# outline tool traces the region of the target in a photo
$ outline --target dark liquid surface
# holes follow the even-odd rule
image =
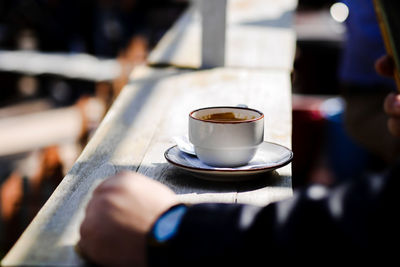
[[[227,112],[225,113],[219,113],[211,114],[204,116],[201,117],[202,120],[206,120],[221,121],[244,121],[250,119],[246,117],[242,118],[237,118],[233,112]]]

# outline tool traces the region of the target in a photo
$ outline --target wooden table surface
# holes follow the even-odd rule
[[[291,147],[291,98],[290,65],[283,67],[278,60],[275,66],[269,63],[262,67],[250,66],[241,66],[218,68],[206,70],[185,70],[172,67],[164,68],[156,68],[145,66],[136,68],[132,74],[131,80],[123,89],[92,138],[70,171],[12,249],[1,262],[4,266],[81,266],[85,263],[73,249],[79,238],[79,227],[84,215],[85,206],[96,186],[107,177],[125,169],[136,171],[146,175],[167,185],[178,194],[181,200],[188,203],[209,202],[247,203],[257,205],[265,205],[271,202],[287,198],[292,195],[291,178],[291,165],[264,174],[256,179],[245,182],[214,182],[202,180],[188,172],[182,171],[168,164],[163,155],[165,150],[173,145],[172,136],[187,134],[188,115],[189,111],[204,106],[244,104],[265,112],[265,140]],[[294,40],[290,40],[291,44],[286,44],[288,54],[294,55]],[[275,3],[293,3],[297,1],[281,0],[267,1],[273,8]],[[289,31],[288,27],[276,27],[276,31]],[[267,49],[266,53],[276,53]],[[254,12],[262,12],[256,8]]]

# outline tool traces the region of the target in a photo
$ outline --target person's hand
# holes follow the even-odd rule
[[[146,235],[155,221],[161,214],[172,206],[178,203],[176,195],[167,187],[151,179],[136,173],[130,172],[122,172],[102,182],[95,190],[92,198],[87,205],[86,214],[80,229],[81,238],[78,244],[79,251],[87,258],[95,263],[105,266],[146,266]]]
[[[386,113],[389,117],[388,122],[388,128],[390,133],[395,136],[400,137],[400,94],[391,93],[385,98],[384,105],[384,109]],[[377,60],[375,64],[375,68],[378,73],[383,76],[388,77],[394,77],[394,71],[395,65],[393,60],[390,56],[386,55]]]
[[[384,108],[385,112],[389,115],[388,124],[388,128],[390,133],[396,137],[400,137],[400,94],[390,93],[385,99],[384,104]]]

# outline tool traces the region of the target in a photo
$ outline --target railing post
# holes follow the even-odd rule
[[[202,24],[202,67],[204,68],[221,67],[225,65],[225,48],[226,26],[226,14],[227,0],[200,0],[200,9]]]

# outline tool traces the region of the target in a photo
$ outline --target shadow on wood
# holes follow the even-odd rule
[[[238,181],[212,181],[202,175],[195,174],[185,170],[181,170],[167,163],[157,163],[150,166],[145,166],[146,169],[145,173],[151,173],[156,174],[155,176],[160,177],[159,173],[162,173],[163,178],[162,182],[168,186],[178,194],[185,194],[206,192],[211,193],[245,192],[255,190],[269,186],[284,186],[291,187],[291,182],[285,182],[285,176],[280,175],[275,171],[267,172],[260,174],[254,175],[245,178],[248,180],[243,180],[244,177],[238,177]],[[132,166],[126,169],[133,169]]]

